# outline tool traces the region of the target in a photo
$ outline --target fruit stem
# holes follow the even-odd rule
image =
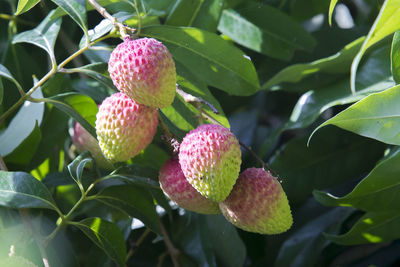
[[[129,252],[128,252],[126,257],[125,262],[129,262],[128,261],[133,255],[136,251],[137,249],[145,239],[150,232],[151,232],[149,228],[146,228],[145,230],[138,239],[138,240],[131,245]]]
[[[182,90],[178,88],[178,86],[177,85],[176,91],[184,100],[185,102],[190,103],[202,103],[207,105],[215,114],[219,114],[219,111],[210,103],[204,100],[203,98],[194,96],[185,92]]]
[[[118,22],[116,18],[111,15],[111,14],[107,12],[107,10],[103,7],[95,0],[88,0],[89,3],[105,18],[111,21],[114,26],[118,28],[119,28],[120,33],[122,38],[124,38],[129,35],[126,32],[127,29],[133,33],[137,30],[122,23]]]

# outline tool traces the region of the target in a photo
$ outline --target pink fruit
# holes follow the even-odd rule
[[[123,93],[115,93],[103,101],[99,108],[96,118],[96,129],[97,137],[101,149],[106,158],[114,162],[125,161],[136,155],[150,144],[156,132],[158,123],[158,113],[157,109],[145,106],[137,103]]]
[[[159,179],[160,185],[165,194],[173,201],[183,208],[187,210],[193,211],[204,214],[216,214],[220,213],[218,203],[212,201],[208,199],[203,196],[190,185],[186,179],[181,169],[178,159],[169,159],[163,166],[160,171],[159,175]]]
[[[261,168],[249,168],[241,173],[231,193],[224,201],[219,204],[222,212],[226,219],[237,227],[247,231],[265,234],[277,234],[287,231],[291,226],[293,222],[289,204],[285,193],[282,188],[281,184],[268,172]]]
[[[184,138],[180,146],[179,161],[183,172],[186,178],[191,185],[204,196],[216,202],[223,201],[229,194],[239,174],[241,161],[241,150],[237,138],[226,128],[219,125],[205,124],[189,132]]]
[[[108,64],[108,70],[115,86],[122,92],[129,96],[138,103],[148,106],[159,108],[166,107],[172,103],[175,95],[176,85],[176,75],[175,64],[167,48],[160,42],[152,38],[143,38],[132,40],[128,37],[112,51]]]

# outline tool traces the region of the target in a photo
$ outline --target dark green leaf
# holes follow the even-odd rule
[[[177,0],[166,20],[165,24],[169,25],[178,26],[192,26],[193,22],[197,15],[201,7],[204,3],[204,0],[194,0],[190,1],[182,0]]]
[[[325,239],[322,232],[328,232],[331,234],[337,234],[340,230],[342,224],[353,211],[352,209],[344,208],[336,208],[310,221],[305,225],[285,240],[280,250],[274,266],[296,266],[300,267],[305,266],[315,266],[318,258],[321,254],[322,251],[330,242]]]
[[[88,152],[84,152],[74,159],[67,167],[70,174],[70,175],[73,179],[78,185],[81,184],[82,176],[84,168],[88,162],[93,162],[93,159],[89,157],[90,155],[90,153]]]
[[[350,193],[343,197],[335,197],[327,193],[319,191],[314,192],[315,198],[324,205],[334,206],[349,206],[368,211],[378,212],[382,211],[399,209],[400,193],[400,182],[397,175],[400,173],[400,151],[397,151],[379,163]]]
[[[224,0],[204,0],[203,4],[199,10],[197,15],[192,24],[192,26],[206,30],[210,32],[214,32],[218,29],[217,28],[224,6]]]
[[[366,39],[363,44],[359,52],[356,57],[355,57],[351,67],[351,89],[354,93],[356,90],[355,86],[356,76],[357,69],[362,57],[367,49],[381,40],[388,36],[392,34],[396,31],[400,29],[400,1],[393,1],[385,0],[385,1],[375,21],[368,34]]]
[[[337,235],[324,235],[329,239],[336,243],[343,245],[351,245],[386,242],[400,238],[400,231],[399,227],[400,221],[400,214],[396,211],[389,211],[387,212],[369,212],[360,218],[356,224],[352,227],[350,231],[345,234],[336,236]]]
[[[397,31],[394,35],[392,43],[391,58],[391,69],[393,77],[397,84],[399,84],[400,82],[400,31]]]
[[[69,71],[74,72],[78,72],[83,73],[95,79],[107,87],[115,91],[117,91],[116,87],[114,85],[109,75],[108,70],[108,63],[102,62],[97,62],[99,63],[94,63],[77,68],[69,69]]]
[[[322,127],[331,124],[352,132],[390,144],[400,145],[400,135],[397,134],[400,130],[400,112],[398,103],[398,99],[400,96],[400,85],[398,85],[381,92],[372,94],[359,101],[322,124],[316,128],[310,137],[310,141],[316,131],[317,131]]]
[[[88,218],[78,222],[72,223],[77,227],[87,236],[99,247],[119,266],[124,266],[126,255],[126,249],[124,237],[118,227],[113,223],[103,220],[99,218]]]
[[[96,195],[96,200],[101,202],[140,220],[147,226],[156,233],[160,233],[159,220],[154,206],[152,197],[149,192],[142,188],[131,185],[123,185],[119,186],[114,186],[106,188]]]
[[[66,113],[73,118],[83,126],[92,136],[96,138],[96,132],[94,127],[98,108],[95,102],[91,98],[87,96],[74,93],[65,93],[47,99],[46,101],[52,104],[59,109]]]
[[[315,39],[299,24],[286,14],[277,9],[270,6],[252,2],[248,3],[235,9],[224,9],[217,29],[229,37],[236,42],[248,48],[274,58],[285,60],[289,60],[293,57],[294,50],[299,49],[311,52],[316,43]]]
[[[87,32],[87,27],[86,8],[85,1],[83,0],[76,0],[72,1],[66,0],[51,0],[57,5],[71,17],[82,29],[86,34]]]
[[[381,144],[346,132],[339,129],[331,127],[319,135],[317,135],[309,147],[307,147],[307,138],[294,139],[290,141],[272,158],[270,166],[280,177],[283,181],[282,185],[290,200],[293,204],[305,200],[311,193],[313,189],[321,189],[330,187],[358,177],[371,169],[382,155],[383,148]]]
[[[12,41],[13,44],[18,43],[30,43],[35,45],[45,50],[49,54],[51,61],[55,64],[54,46],[60,29],[61,23],[62,22],[60,18],[54,19],[52,17],[55,11],[51,11],[47,16],[35,29],[23,32],[15,35]]]
[[[281,83],[285,82],[296,83],[309,76],[317,74],[320,72],[327,73],[348,73],[352,61],[354,57],[360,48],[365,38],[361,37],[347,45],[339,52],[329,57],[317,60],[311,63],[297,64],[292,65],[282,70],[262,85],[262,89],[274,89],[270,88]]]
[[[108,179],[116,179],[129,183],[135,184],[146,187],[151,188],[160,189],[158,182],[157,182],[150,178],[145,177],[140,175],[132,174],[112,174],[105,177]]]
[[[56,210],[57,208],[53,199],[50,193],[43,183],[42,183],[29,174],[22,172],[10,172],[0,171],[0,205],[5,206],[11,208],[43,208]]]
[[[1,64],[0,65],[0,77],[3,77],[13,82],[17,87],[21,88],[20,84],[18,82],[11,74],[6,67]],[[1,82],[1,78],[0,80]],[[1,100],[0,102],[1,104]]]
[[[34,103],[26,101],[17,113],[8,126],[5,131],[0,134],[0,156],[6,156],[16,149],[34,130],[36,126],[41,124],[44,112],[44,103]],[[43,97],[40,87],[32,95],[32,97],[39,98]]]
[[[155,38],[163,42],[168,48],[176,60],[180,62],[187,68],[191,70],[195,75],[209,84],[234,95],[250,95],[256,92],[259,87],[258,78],[254,67],[250,59],[246,56],[240,50],[218,36],[216,34],[194,28],[183,27],[181,28],[169,26],[153,26],[143,28],[141,35]],[[229,57],[224,55],[229,53]]]
[[[24,13],[28,11],[32,8],[41,1],[39,0],[20,0],[18,1],[17,12],[16,10],[15,15],[19,15]]]

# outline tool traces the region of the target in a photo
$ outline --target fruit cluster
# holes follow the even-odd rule
[[[288,230],[292,224],[292,217],[287,198],[279,182],[267,170],[254,168],[246,169],[239,176],[241,161],[241,152],[239,141],[229,129],[216,124],[204,124],[189,132],[182,141],[179,147],[179,154],[168,160],[161,169],[159,175],[160,185],[165,194],[183,208],[203,214],[218,214],[222,212],[226,219],[236,226],[244,230],[264,234],[276,234]],[[128,37],[115,48],[110,57],[108,68],[113,84],[121,91],[106,98],[100,106],[96,118],[96,130],[98,143],[88,134],[82,134],[84,129],[76,126],[73,140],[78,148],[85,147],[97,157],[114,162],[126,161],[136,155],[151,143],[156,132],[158,123],[158,109],[170,105],[174,99],[176,87],[176,72],[174,62],[167,48],[160,42],[151,38],[144,38],[132,40]],[[100,150],[104,158],[98,155]]]

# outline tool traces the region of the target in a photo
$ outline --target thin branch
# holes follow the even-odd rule
[[[133,33],[137,30],[122,23],[118,22],[116,18],[111,15],[111,14],[107,12],[107,10],[103,7],[95,0],[88,0],[89,3],[105,18],[111,21],[114,26],[118,28],[122,37],[124,38],[129,35],[126,32],[127,29]]]
[[[219,111],[210,103],[204,100],[203,98],[194,96],[185,92],[178,88],[178,86],[177,85],[176,91],[184,100],[185,102],[190,103],[202,103],[207,105],[215,114],[219,114]]]
[[[136,251],[137,249],[145,239],[150,232],[151,232],[149,228],[146,228],[144,232],[142,234],[138,239],[138,240],[131,245],[130,249],[127,254],[125,261],[126,263],[131,258]]]
[[[162,234],[164,242],[171,257],[174,267],[178,267],[180,266],[178,260],[178,258],[181,252],[177,249],[175,247],[171,241],[165,228],[163,224],[159,218],[160,226],[161,234]]]
[[[5,171],[8,171],[8,169],[4,161],[2,156],[0,156],[0,168]]]
[[[140,35],[142,23],[141,20],[141,16],[139,11],[138,6],[137,0],[134,0],[135,6],[134,4],[135,8],[138,18],[138,28],[137,35]]]

